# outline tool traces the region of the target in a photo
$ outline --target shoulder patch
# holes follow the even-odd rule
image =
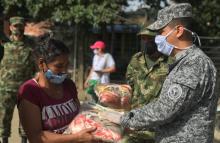
[[[178,84],[173,84],[173,86],[172,84],[168,90],[168,97],[173,100],[176,100],[181,97],[182,93],[182,89],[180,85]]]

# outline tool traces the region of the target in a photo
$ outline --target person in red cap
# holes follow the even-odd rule
[[[94,91],[94,87],[99,83],[109,83],[110,81],[110,73],[115,72],[116,68],[115,67],[115,62],[111,54],[105,52],[106,45],[105,44],[103,41],[97,41],[92,45],[89,47],[93,50],[94,54],[93,60],[92,67],[88,76],[84,84],[85,89],[86,87],[86,92],[91,95],[92,98],[96,103],[98,99]]]

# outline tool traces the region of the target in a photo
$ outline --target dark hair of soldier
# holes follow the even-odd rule
[[[186,18],[177,18],[172,20],[168,25],[169,27],[173,28],[179,25],[181,25],[186,28],[192,31],[193,31],[192,27],[193,29],[192,22],[193,24],[193,19],[189,17],[184,17]],[[185,36],[185,38],[191,40],[192,39],[194,35],[188,31],[186,31]]]
[[[46,35],[39,37],[35,40],[35,48],[33,50],[33,56],[36,61],[40,58],[42,58],[44,59],[46,63],[48,63],[52,62],[55,58],[56,57],[64,54],[68,55],[69,54],[69,50],[68,48],[62,41],[58,40],[52,38],[51,34],[46,34]]]

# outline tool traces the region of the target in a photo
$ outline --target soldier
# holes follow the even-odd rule
[[[166,56],[158,52],[156,48],[156,43],[155,45],[154,39],[156,35],[156,32],[153,32],[145,28],[139,34],[144,42],[145,46],[143,51],[141,52],[136,53],[132,58],[127,68],[126,77],[128,83],[132,88],[133,92],[131,102],[131,109],[141,107],[146,104],[147,104],[153,100],[158,97],[161,88],[166,76],[168,73],[168,63],[170,63],[171,65],[172,60]],[[128,137],[125,137],[124,142],[129,143],[150,143],[154,142],[154,133],[152,132],[146,131],[144,132],[137,132],[129,134]]]
[[[4,46],[3,48],[4,43],[9,41],[5,34],[4,33],[4,19],[3,18],[1,19],[0,17],[0,63],[2,59],[4,54]]]
[[[157,21],[148,27],[148,29],[157,31],[161,34],[155,37],[155,42],[157,45],[157,50],[164,54],[175,57],[175,61],[169,68],[169,73],[164,82],[158,99],[140,108],[132,110],[121,117],[121,125],[125,128],[133,130],[144,130],[152,128],[156,130],[156,143],[213,143],[213,131],[217,100],[217,95],[214,91],[216,88],[216,69],[209,57],[206,56],[193,42],[196,34],[192,30],[191,24],[192,16],[192,6],[188,3],[181,3],[172,5],[161,10],[158,13]]]
[[[11,33],[10,38],[10,42],[5,43],[4,46],[4,56],[0,64],[0,120],[0,135],[2,139],[2,143],[7,143],[8,141],[8,137],[10,136],[11,132],[11,122],[14,109],[14,108],[16,104],[16,95],[19,87],[23,82],[32,77],[34,68],[33,65],[35,64],[30,60],[31,56],[31,47],[30,47],[32,43],[24,35],[24,18],[20,17],[13,17],[9,19],[10,24],[10,28],[9,26]],[[19,126],[19,131],[20,135],[22,138],[22,142],[26,142],[26,137],[24,132]]]

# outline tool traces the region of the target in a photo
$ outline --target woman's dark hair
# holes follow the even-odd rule
[[[48,63],[54,60],[55,57],[65,54],[69,54],[69,50],[65,44],[61,41],[51,38],[51,36],[49,35],[45,35],[40,37],[35,40],[36,45],[33,51],[33,55],[35,59],[43,58],[47,63]]]

